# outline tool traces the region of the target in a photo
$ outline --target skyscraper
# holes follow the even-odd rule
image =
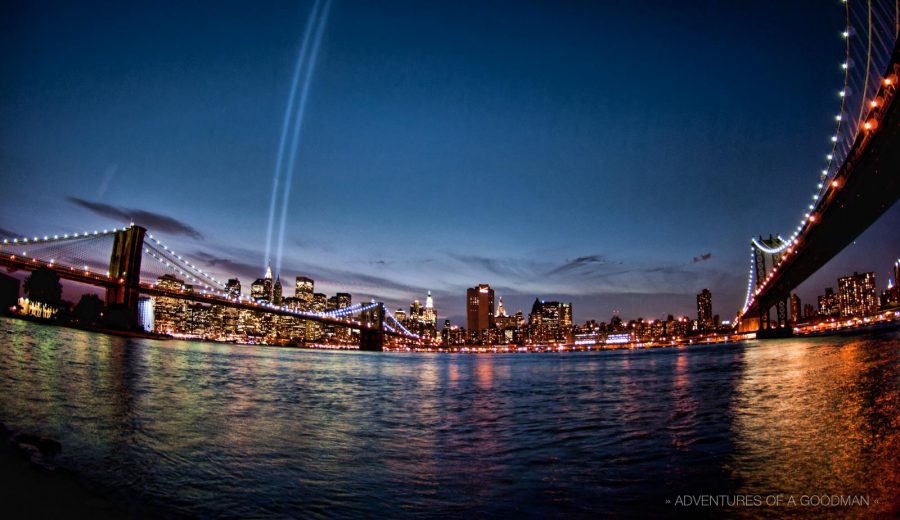
[[[299,302],[299,309],[306,311],[311,310],[313,304],[314,284],[314,280],[304,276],[297,276],[295,284],[295,297]]]
[[[710,289],[706,288],[705,287],[697,297],[698,325],[701,330],[707,330],[713,327],[712,299]]]
[[[569,341],[572,330],[572,308],[571,303],[563,303],[556,301],[547,302],[536,299],[531,311],[529,326],[532,340],[536,342],[546,342]]]
[[[428,291],[425,306],[422,315],[422,320],[425,325],[435,330],[437,318],[433,298],[430,291]]]
[[[481,284],[476,287],[467,289],[467,328],[471,336],[481,341],[484,331],[493,327],[494,323],[494,292],[488,284]]]
[[[801,301],[798,295],[795,293],[790,296],[790,307],[791,319],[794,323],[798,323],[802,321],[802,308]]]
[[[337,309],[341,309],[349,307],[352,305],[352,297],[350,293],[338,292],[340,293],[336,293]]]
[[[825,317],[839,316],[839,308],[837,296],[834,293],[833,288],[825,288],[825,294],[818,297],[819,315]]]
[[[893,264],[893,279],[891,283],[892,286],[896,286],[900,285],[900,258]]]
[[[275,305],[282,305],[282,285],[280,281],[280,274],[274,283],[273,288],[273,296],[272,300]]]
[[[855,273],[851,276],[839,278],[838,302],[841,317],[862,317],[874,314],[878,311],[878,301],[875,286],[875,272],[861,274]]]
[[[264,278],[255,280],[251,286],[251,296],[254,300],[265,303],[271,303],[273,298],[273,284],[271,267],[268,267]]]
[[[186,301],[176,298],[161,296],[156,296],[152,300],[154,319],[154,332],[165,334],[183,333],[185,329],[186,311]],[[157,287],[160,289],[175,291],[182,290],[184,287],[183,281],[171,274],[165,274],[157,278]]]

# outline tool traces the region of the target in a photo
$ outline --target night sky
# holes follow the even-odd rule
[[[717,313],[730,319],[743,303],[751,235],[790,232],[802,214],[829,149],[841,82],[843,10],[838,2],[365,2],[333,0],[310,85],[287,212],[282,278],[310,275],[321,292],[350,291],[358,301],[374,295],[394,308],[433,291],[440,318],[463,322],[466,287],[490,282],[510,310],[528,310],[534,297],[574,302],[575,320],[606,319],[617,309],[626,317],[696,314],[696,293],[709,286]],[[128,216],[221,277],[239,276],[246,287],[264,271],[266,234],[276,157],[294,69],[313,2],[48,3],[24,1],[0,5],[0,171],[3,189],[0,235],[60,233],[126,224]],[[799,289],[805,303],[847,272],[876,270],[880,291],[900,250],[900,210],[895,206],[854,244]]]

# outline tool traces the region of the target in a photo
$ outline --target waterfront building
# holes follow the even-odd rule
[[[790,296],[790,310],[791,318],[794,323],[799,323],[803,320],[801,301],[798,295],[795,293]]]
[[[536,343],[561,342],[570,342],[572,338],[572,304],[553,301],[547,302],[536,299],[532,307],[532,311],[529,317],[529,332],[532,341]]]
[[[295,297],[299,302],[298,310],[308,311],[312,308],[314,289],[314,280],[304,276],[297,276],[295,282]]]
[[[153,303],[151,298],[141,296],[138,300],[138,322],[141,329],[146,332],[152,332],[154,329],[154,312]]]
[[[262,278],[255,280],[251,286],[251,298],[256,301],[262,303],[271,303],[273,300],[273,284],[271,267],[268,267],[265,276]]]
[[[856,273],[850,276],[839,278],[838,283],[838,298],[840,317],[862,317],[875,314],[878,309],[878,301],[875,286],[875,272],[871,272],[862,274]]]
[[[833,288],[825,288],[825,294],[818,296],[818,300],[819,316],[824,317],[835,317],[839,315],[838,297],[834,293]]]
[[[306,339],[312,341],[320,341],[323,337],[326,329],[322,323],[310,320],[306,320]],[[323,312],[327,310],[327,296],[323,293],[313,293],[309,310],[311,312]]]
[[[487,284],[480,284],[476,287],[467,289],[467,328],[472,340],[479,343],[483,340],[485,331],[494,327],[494,290]]]
[[[187,311],[185,300],[177,298],[162,296],[157,296],[152,298],[154,321],[154,332],[162,334],[180,334],[185,333],[184,325],[186,320]],[[179,291],[184,290],[185,286],[182,280],[170,274],[165,274],[157,278],[157,287],[162,290]]]
[[[699,331],[713,329],[712,297],[709,289],[705,287],[697,297],[697,319]]]
[[[350,293],[338,292],[335,296],[335,309],[342,309],[352,306],[352,297]],[[334,329],[334,338],[341,342],[350,342],[352,339],[352,330],[347,327],[336,326]]]

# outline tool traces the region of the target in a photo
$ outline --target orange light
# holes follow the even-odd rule
[[[833,180],[832,185],[832,187],[836,188],[840,186],[840,184],[838,180]]]
[[[809,218],[810,223],[811,222],[815,222],[816,220],[816,219],[815,215],[811,215]]]

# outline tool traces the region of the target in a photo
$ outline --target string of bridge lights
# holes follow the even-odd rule
[[[405,335],[411,336],[415,338],[419,338],[419,335],[411,332],[398,320],[396,318],[391,312],[386,310],[385,314],[387,318],[391,320],[402,330]],[[387,321],[385,321],[385,327],[389,327]],[[392,327],[388,329],[392,332],[395,332]]]
[[[201,284],[205,289],[202,294],[210,293],[232,301],[242,301],[290,313],[299,317],[343,319],[376,308],[379,304],[375,302],[364,304],[360,303],[348,307],[319,312],[303,311],[273,304],[254,301],[242,295],[235,297],[222,290],[211,287],[209,281],[223,289],[227,287],[213,276],[170,249],[148,232],[147,236],[153,243],[144,247],[144,252],[159,262],[190,280]],[[133,224],[117,228],[61,234],[26,236],[2,239],[3,246],[22,246],[88,239],[111,235],[129,229]],[[386,312],[386,317],[393,321],[405,335],[419,337],[403,326],[390,312]],[[52,257],[47,264],[53,265],[57,262]],[[21,256],[28,257],[28,250],[23,250]],[[396,332],[395,328],[385,324],[391,332]],[[86,264],[83,271],[87,272],[89,268]],[[163,248],[161,252],[156,246]],[[106,277],[111,276],[108,271]]]
[[[226,285],[210,274],[197,267],[187,260],[180,256],[163,244],[150,233],[148,231],[147,237],[169,254],[186,266],[190,269],[209,280],[210,280],[221,289],[225,289]]]
[[[842,116],[846,110],[850,73],[852,26],[850,19],[850,8],[847,0],[841,0],[845,7],[847,29],[840,34],[846,42],[846,60],[840,65],[844,73],[843,88],[837,93],[841,101],[840,112],[835,116],[836,128],[834,133],[830,138],[832,145],[831,152],[825,155],[826,162],[825,167],[821,172],[812,200],[797,227],[786,241],[781,235],[777,237],[781,243],[774,248],[766,246],[754,238],[751,239],[751,258],[746,299],[742,314],[754,303],[756,297],[770,281],[782,263],[788,260],[790,254],[798,252],[799,238],[803,232],[815,223],[819,207],[825,200],[828,193],[833,193],[841,187],[841,181],[837,178],[841,168],[853,149],[852,142],[846,155],[842,158],[844,162],[840,164],[837,158],[841,132],[846,118]],[[889,71],[871,100],[867,102],[869,63],[866,64],[866,79],[862,85],[863,93],[860,105],[860,116],[868,103],[869,110],[863,117],[859,117],[857,123],[864,121],[850,137],[854,143],[861,134],[865,136],[879,127],[879,111],[885,104],[885,95],[896,88],[897,76]],[[756,249],[768,254],[784,253],[763,281],[756,280]],[[833,177],[829,183],[829,173],[834,165]],[[753,288],[757,282],[761,286],[754,291]],[[871,60],[871,47],[867,51]]]
[[[19,244],[31,244],[55,242],[69,240],[91,238],[103,236],[116,233],[120,229],[114,228],[111,230],[107,229],[99,230],[95,230],[91,233],[90,231],[85,231],[81,233],[76,232],[71,234],[59,234],[28,237],[5,238],[2,242],[3,245]],[[123,227],[122,230],[128,229]]]

